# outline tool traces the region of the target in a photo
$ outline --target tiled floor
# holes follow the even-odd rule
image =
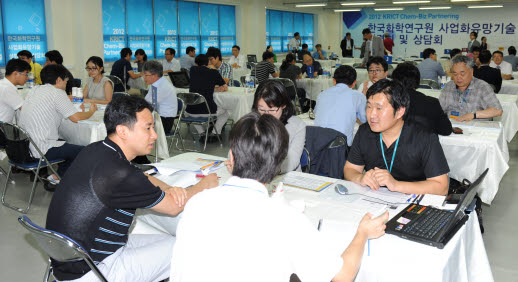
[[[510,157],[510,167],[500,184],[500,189],[491,206],[484,206],[483,214],[485,229],[484,239],[495,281],[517,281],[518,273],[518,247],[516,236],[518,229],[516,218],[518,214],[518,207],[515,203],[518,199],[518,191],[515,184],[518,180],[518,137],[509,144]],[[47,258],[37,249],[35,243],[24,229],[17,223],[17,217],[21,214],[0,205],[0,281],[41,281],[46,265]],[[28,214],[35,223],[44,225],[48,206],[52,197],[52,193],[45,191],[39,184],[34,202]],[[17,184],[15,189],[10,190],[9,199],[21,199],[28,196],[29,187],[27,175],[19,174],[14,176]],[[225,137],[224,146],[214,143],[208,145],[206,153],[226,157],[228,152],[227,139]],[[5,177],[0,174],[0,184],[3,190]],[[2,161],[0,165],[6,169],[6,162]],[[192,146],[192,141],[188,140],[185,145]],[[171,155],[180,153],[175,149]]]

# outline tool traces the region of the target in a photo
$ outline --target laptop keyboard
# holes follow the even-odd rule
[[[433,238],[436,234],[445,224],[453,214],[451,211],[434,209],[427,209],[423,215],[420,219],[409,224],[407,226],[403,231],[409,234],[429,239]]]

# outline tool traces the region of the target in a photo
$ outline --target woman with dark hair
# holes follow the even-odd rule
[[[482,37],[481,40],[482,41],[480,46],[480,50],[482,51],[484,50],[488,50],[487,38],[486,37]]]
[[[259,85],[255,93],[252,110],[260,113],[261,114],[269,114],[280,120],[285,126],[289,134],[289,145],[288,154],[281,167],[281,173],[285,173],[296,170],[300,172],[300,161],[305,143],[306,125],[300,118],[295,115],[295,108],[290,99],[286,89],[281,82],[274,80],[266,80]]]
[[[103,76],[104,71],[103,62],[102,58],[96,56],[92,56],[87,60],[85,69],[90,77],[86,80],[86,84],[83,91],[83,95],[84,101],[89,103],[104,104],[108,104],[112,100],[113,90],[113,86],[111,81],[107,77]]]
[[[142,72],[142,68],[143,64],[147,61],[147,55],[143,49],[138,49],[135,52],[135,54],[136,60],[133,62],[137,63],[138,71],[138,72]]]
[[[293,81],[294,84],[297,91],[297,95],[299,99],[300,104],[303,108],[303,112],[306,112],[310,106],[305,106],[306,102],[306,91],[302,88],[298,88],[296,80],[302,78],[302,73],[300,67],[296,66],[296,56],[292,53],[287,54],[280,68],[280,73],[279,78],[287,78]],[[290,97],[291,99],[295,99],[295,97]]]
[[[274,60],[275,64],[277,62],[277,58],[275,53],[273,51],[273,47],[270,45],[268,45],[266,49],[266,51],[272,52],[274,55]]]

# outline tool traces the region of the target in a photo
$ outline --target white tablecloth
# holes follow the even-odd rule
[[[360,269],[355,281],[416,281],[416,276],[418,281],[478,281],[491,282],[493,279],[486,252],[480,231],[477,217],[473,213],[464,225],[448,243],[443,250],[402,239],[392,235],[385,235],[378,239],[372,240],[366,245]],[[366,210],[378,209],[380,207],[367,207],[356,202],[350,203],[339,203],[321,198],[319,193],[284,186],[286,191],[284,196],[287,203],[293,200],[303,200],[305,205],[304,213],[316,227],[319,219],[323,219],[321,231],[325,239],[338,257],[351,241],[356,231],[358,223]],[[170,218],[171,226],[162,227],[161,224],[169,224],[162,216],[158,222],[143,222],[138,215],[131,234],[149,234],[165,232],[178,223],[176,218]],[[165,162],[176,161],[193,161],[198,158],[219,159],[224,158],[197,153],[184,153],[165,160]],[[221,177],[220,184],[224,183],[230,176],[224,167],[216,172]],[[391,218],[405,206],[401,205],[397,210],[389,210]],[[349,182],[345,182],[348,187],[362,189],[357,185]],[[317,176],[310,176],[334,182],[338,180]],[[431,204],[426,195],[421,204]],[[441,200],[445,197],[431,196],[435,199]],[[282,176],[276,178],[273,183],[280,181]]]
[[[245,67],[243,68],[233,68],[233,80],[236,80],[240,82],[241,83],[240,79],[242,76],[246,76],[251,74],[251,70]]]
[[[319,62],[322,67],[322,68],[329,69],[330,69],[336,65],[336,61],[334,60],[315,60]]]
[[[297,82],[297,87],[305,89],[307,98],[316,101],[319,94],[323,91],[333,86],[334,86],[333,81],[333,79],[329,78],[321,78],[321,76],[317,77],[319,78],[314,79],[308,78],[298,79]]]
[[[351,66],[355,63],[361,63],[362,61],[362,59],[358,58],[342,57],[344,58],[340,58],[339,63],[342,65],[351,65]]]
[[[516,80],[503,80],[502,83],[501,90],[500,88],[499,94],[507,94],[518,95],[518,80],[514,79]]]

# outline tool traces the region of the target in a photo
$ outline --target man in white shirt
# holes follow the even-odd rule
[[[177,72],[181,70],[181,66],[179,61],[175,59],[175,53],[176,53],[175,49],[171,48],[167,48],[166,50],[165,48],[165,59],[162,64],[163,64],[163,69],[164,69],[163,73],[165,74],[169,72]]]
[[[367,71],[370,79],[364,82],[358,87],[358,91],[366,95],[368,89],[376,82],[381,79],[387,78],[388,74],[388,63],[381,57],[377,56],[375,57],[371,57],[367,62]]]
[[[494,51],[493,54],[493,59],[491,63],[490,62],[490,67],[492,67],[500,70],[502,75],[502,78],[508,80],[512,79],[512,65],[509,63],[503,60],[503,52],[499,51]]]
[[[23,98],[17,93],[17,85],[24,85],[28,79],[28,74],[31,70],[30,64],[23,60],[19,59],[11,59],[6,66],[5,78],[0,81],[0,121],[5,122],[14,122],[15,111],[22,108],[23,103]]]
[[[378,218],[373,219],[371,214],[366,214],[359,224],[358,231],[348,247],[341,255],[332,248],[304,214],[277,200],[269,197],[265,184],[270,182],[278,173],[282,162],[288,153],[289,135],[282,122],[271,115],[261,115],[257,112],[252,112],[241,118],[231,130],[229,138],[229,160],[225,162],[229,171],[234,176],[221,186],[201,192],[191,198],[185,208],[176,233],[176,241],[171,262],[171,281],[179,282],[200,281],[222,281],[229,282],[246,280],[259,281],[288,281],[293,272],[303,281],[352,281],[359,268],[366,241],[382,236],[385,228],[384,221],[388,219],[388,212]]]
[[[78,112],[68,97],[65,91],[68,80],[67,69],[62,65],[49,64],[42,69],[41,73],[41,77],[43,85],[36,88],[29,92],[20,114],[19,125],[26,130],[43,154],[49,159],[63,159],[66,161],[59,164],[58,173],[62,177],[77,155],[84,147],[67,143],[59,139],[58,129],[65,118],[68,118],[71,122],[76,122],[90,118],[94,114],[97,109],[96,104],[92,103],[88,112]],[[52,185],[57,185],[59,181],[56,175],[51,175],[48,179]],[[41,157],[39,153],[31,144],[30,149],[33,157],[37,158]]]
[[[290,54],[293,51],[298,51],[301,44],[301,38],[299,34],[299,32],[295,32],[294,35],[294,36],[289,42],[287,46]]]
[[[233,68],[245,68],[246,66],[246,57],[245,59],[244,55],[240,54],[240,48],[238,45],[234,45],[232,48],[232,53],[234,55],[230,57],[229,63],[232,67]]]
[[[145,100],[154,106],[160,116],[164,130],[166,134],[170,132],[174,123],[174,120],[177,115],[178,105],[176,92],[176,88],[162,75],[163,71],[163,67],[161,63],[155,60],[151,60],[144,63],[143,67],[144,79],[145,83],[150,86],[147,94]],[[153,91],[156,91],[156,105],[153,105]]]

